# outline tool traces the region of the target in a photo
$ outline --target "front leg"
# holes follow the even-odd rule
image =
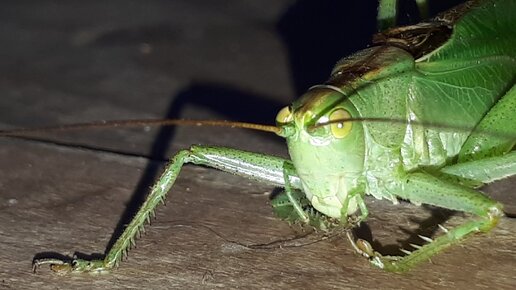
[[[166,195],[174,183],[184,163],[191,163],[215,168],[220,170],[278,186],[284,186],[287,180],[290,188],[300,189],[300,181],[294,171],[290,170],[288,176],[284,178],[284,168],[290,161],[276,157],[221,147],[193,146],[188,150],[181,150],[174,156],[159,179],[152,188],[150,193],[132,220],[107,254],[103,260],[95,260],[71,259],[67,261],[56,259],[40,259],[33,262],[34,270],[41,265],[49,265],[54,272],[61,273],[104,273],[118,266],[123,256],[126,256],[129,250],[135,243],[135,239],[142,230],[146,222],[150,221],[158,204],[165,201]]]
[[[399,257],[383,256],[373,250],[371,246],[366,241],[360,240],[354,245],[355,249],[361,254],[369,258],[373,265],[386,270],[396,272],[403,272],[408,270],[420,263],[428,260],[434,255],[448,247],[457,243],[464,238],[469,235],[476,232],[486,232],[492,229],[503,215],[502,205],[479,192],[463,186],[444,181],[425,173],[411,173],[401,180],[399,197],[417,203],[423,203],[437,206],[449,209],[472,213],[478,215],[480,218],[466,223],[450,230],[443,229],[445,234],[434,239],[421,236],[424,241],[429,243],[422,246],[414,245],[416,250],[407,254],[407,256]]]

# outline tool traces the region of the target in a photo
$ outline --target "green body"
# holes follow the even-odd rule
[[[308,204],[326,216],[338,219],[344,223],[366,219],[368,213],[363,196],[367,194],[396,203],[398,199],[405,199],[417,204],[429,204],[474,214],[476,218],[448,231],[434,240],[422,237],[428,243],[422,246],[414,245],[415,251],[403,257],[385,257],[374,251],[367,241],[350,239],[354,248],[375,266],[393,271],[404,271],[420,263],[472,233],[491,230],[503,215],[502,206],[475,189],[478,185],[516,174],[516,153],[513,149],[516,140],[516,49],[516,24],[513,17],[516,6],[515,0],[475,1],[451,10],[429,21],[412,26],[388,29],[374,37],[375,46],[339,61],[327,83],[312,88],[290,107],[283,109],[278,115],[279,134],[287,139],[291,160],[221,147],[193,146],[176,154],[138,212],[103,260],[69,260],[49,259],[35,260],[34,265],[50,264],[53,270],[59,272],[104,272],[116,267],[131,246],[158,204],[163,201],[185,163],[204,165],[285,188],[285,192],[273,204],[283,216],[324,227],[318,215],[307,209]],[[366,118],[365,122],[352,122],[341,118]],[[379,20],[384,21],[389,8],[385,8]],[[391,119],[397,122],[366,121]],[[443,126],[460,130],[443,130]],[[349,217],[359,215],[357,220]]]
[[[453,27],[453,35],[441,47],[417,59],[405,50],[387,44],[364,50],[339,62],[325,86],[315,86],[292,106],[294,121],[284,126],[296,126],[295,133],[287,137],[291,158],[303,184],[303,188],[314,207],[326,215],[339,218],[343,202],[349,192],[364,191],[379,199],[384,198],[396,202],[396,194],[403,190],[399,181],[406,172],[413,172],[425,166],[426,170],[436,170],[456,162],[466,140],[475,127],[500,98],[514,85],[516,77],[516,25],[512,11],[516,11],[516,1],[498,1],[498,9],[475,9],[459,20]],[[406,125],[378,122],[356,123],[348,137],[339,139],[325,132],[316,137],[306,132],[306,126],[326,117],[339,108],[344,108],[350,112],[352,117],[404,120]],[[464,129],[443,132],[441,128],[416,124],[446,124]],[[353,200],[346,214],[352,214],[357,209]]]

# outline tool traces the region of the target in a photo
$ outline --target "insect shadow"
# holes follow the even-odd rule
[[[349,8],[348,4],[328,0],[318,1],[306,1],[302,0],[296,2],[286,10],[276,24],[276,30],[286,46],[291,67],[291,74],[296,95],[300,95],[314,84],[323,82],[328,76],[335,62],[342,57],[364,47],[368,43],[375,28],[376,3],[365,3],[371,1],[364,1]],[[275,98],[249,93],[232,87],[206,82],[194,82],[176,95],[172,96],[165,118],[179,118],[184,107],[192,104],[205,107],[224,115],[227,119],[269,124],[274,122],[277,111],[286,104],[270,101]],[[150,152],[150,159],[115,230],[106,249],[111,248],[144,200],[150,186],[152,186],[161,170],[162,160],[167,158],[166,153],[174,138],[175,127],[161,127],[153,142]],[[352,27],[358,25],[363,29],[343,32],[346,27]],[[275,136],[268,137],[274,143],[278,140]],[[143,30],[138,37],[147,38]]]
[[[325,81],[329,75],[333,66],[339,59],[367,46],[376,30],[377,1],[339,1],[323,0],[319,1],[301,0],[292,4],[280,18],[276,24],[276,30],[286,46],[291,69],[291,75],[296,96],[299,96],[311,86]],[[287,104],[272,101],[270,97],[254,94],[228,86],[201,81],[194,82],[176,95],[172,96],[165,118],[179,118],[184,106],[193,104],[205,107],[224,115],[227,119],[266,124],[273,122],[278,109]],[[152,186],[161,170],[161,165],[167,158],[166,153],[174,138],[175,127],[162,127],[153,142],[150,152],[150,159],[106,248],[111,248],[144,200],[150,186]],[[401,15],[413,15],[414,7],[401,9]],[[415,22],[416,21],[410,17],[402,17],[402,23]],[[147,38],[144,30],[138,37]],[[277,138],[270,137],[272,142],[277,142]],[[404,4],[400,7],[408,7]]]

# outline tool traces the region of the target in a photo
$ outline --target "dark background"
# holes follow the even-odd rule
[[[309,246],[267,250],[251,250],[240,247],[231,241],[247,244],[265,243],[295,236],[295,231],[272,215],[266,196],[273,188],[209,169],[187,166],[169,195],[167,207],[158,209],[157,219],[115,274],[99,277],[56,277],[45,268],[36,274],[31,274],[30,263],[34,256],[71,255],[76,251],[85,254],[102,254],[133,214],[167,158],[179,149],[194,144],[222,145],[283,156],[287,156],[283,140],[272,135],[235,129],[179,127],[173,128],[68,132],[50,137],[80,146],[65,146],[1,138],[0,217],[0,286],[7,288],[111,288],[147,287],[152,289],[237,287],[254,288],[291,287],[350,288],[417,288],[492,286],[511,288],[515,283],[511,270],[515,262],[514,220],[505,218],[491,234],[473,238],[404,276],[391,275],[371,268],[361,257],[357,257],[344,239],[320,242]],[[278,110],[289,103],[311,86],[325,80],[337,60],[368,45],[375,30],[376,1],[167,1],[2,1],[0,13],[0,122],[4,128],[24,127],[114,119],[162,118],[224,119],[272,124]],[[405,204],[397,205],[370,199],[371,218],[362,232],[368,238],[373,231],[376,246],[388,253],[399,254],[397,248],[414,239],[415,234],[432,232],[437,222],[444,222],[450,213]],[[511,181],[498,183],[488,191],[507,204],[506,208],[513,211]],[[418,15],[410,1],[402,1],[401,23],[417,22]],[[431,2],[431,11],[441,11],[443,1]],[[463,215],[456,215],[447,223],[454,225],[464,221]]]

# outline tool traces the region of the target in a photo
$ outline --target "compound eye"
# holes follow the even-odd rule
[[[331,124],[330,125],[330,129],[333,136],[338,139],[346,137],[350,132],[352,127],[352,122],[346,121],[344,121],[351,118],[351,116],[348,111],[347,111],[343,109],[337,109],[330,114],[329,118],[329,122],[336,122]],[[342,120],[342,123],[337,121]]]
[[[292,111],[290,106],[285,106],[287,107],[282,108],[277,115],[276,120],[277,123],[281,124],[285,124],[290,122],[293,120],[293,116]]]

